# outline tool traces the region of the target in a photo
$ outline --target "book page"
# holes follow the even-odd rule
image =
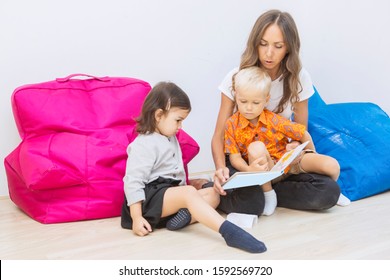
[[[246,172],[237,172],[232,176],[222,185],[225,190],[230,189],[236,188],[245,187],[256,185],[261,185],[270,181],[282,175],[284,171],[302,151],[309,142],[307,141],[298,146],[294,149],[285,153],[281,158],[270,171]]]
[[[272,171],[274,171],[285,170],[294,160],[303,150],[309,142],[310,141],[306,141],[298,146],[294,149],[287,152],[283,155],[271,170]]]
[[[257,185],[261,185],[274,179],[278,177],[283,174],[283,170],[281,171],[258,172],[237,172],[226,181],[223,185],[224,190],[230,189],[250,186]]]

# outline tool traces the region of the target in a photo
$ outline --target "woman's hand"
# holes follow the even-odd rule
[[[133,224],[132,229],[135,234],[139,236],[145,236],[152,232],[152,229],[150,225],[147,221],[146,219],[141,216],[137,217],[138,218],[133,219]]]
[[[218,194],[222,195],[226,195],[226,193],[222,186],[222,185],[229,177],[229,169],[226,167],[222,168],[220,168],[215,171],[214,178],[214,189]]]

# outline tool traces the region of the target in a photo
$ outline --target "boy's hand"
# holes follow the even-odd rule
[[[249,166],[249,170],[252,171],[268,171],[270,170],[267,158],[264,154],[264,156],[258,158],[252,162]]]
[[[301,143],[297,141],[293,141],[289,143],[286,146],[286,150],[287,152],[292,150],[294,149],[301,144]],[[290,165],[294,165],[300,162],[302,158],[303,154],[303,152],[301,152],[294,160]]]
[[[286,145],[286,150],[287,152],[294,149],[301,144],[301,143],[297,141],[293,141],[289,143]]]

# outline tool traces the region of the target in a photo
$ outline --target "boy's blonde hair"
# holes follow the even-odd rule
[[[262,93],[264,97],[267,97],[270,91],[272,81],[270,77],[267,72],[256,66],[245,68],[236,73],[233,77],[233,90],[236,94],[237,91],[244,90],[249,88],[258,90]]]

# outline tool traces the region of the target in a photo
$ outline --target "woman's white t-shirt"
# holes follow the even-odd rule
[[[269,102],[266,107],[268,110],[273,111],[276,109],[283,95],[283,80],[276,79],[271,83],[270,98]],[[309,98],[314,94],[314,90],[311,78],[308,72],[303,68],[302,68],[299,75],[300,81],[303,89],[299,94],[300,102]],[[234,101],[234,93],[232,90],[232,78],[234,74],[238,72],[239,68],[237,66],[227,74],[218,88],[223,94],[233,101]],[[291,119],[292,113],[293,113],[292,109],[291,102],[288,102],[283,112],[278,113],[286,118]]]

